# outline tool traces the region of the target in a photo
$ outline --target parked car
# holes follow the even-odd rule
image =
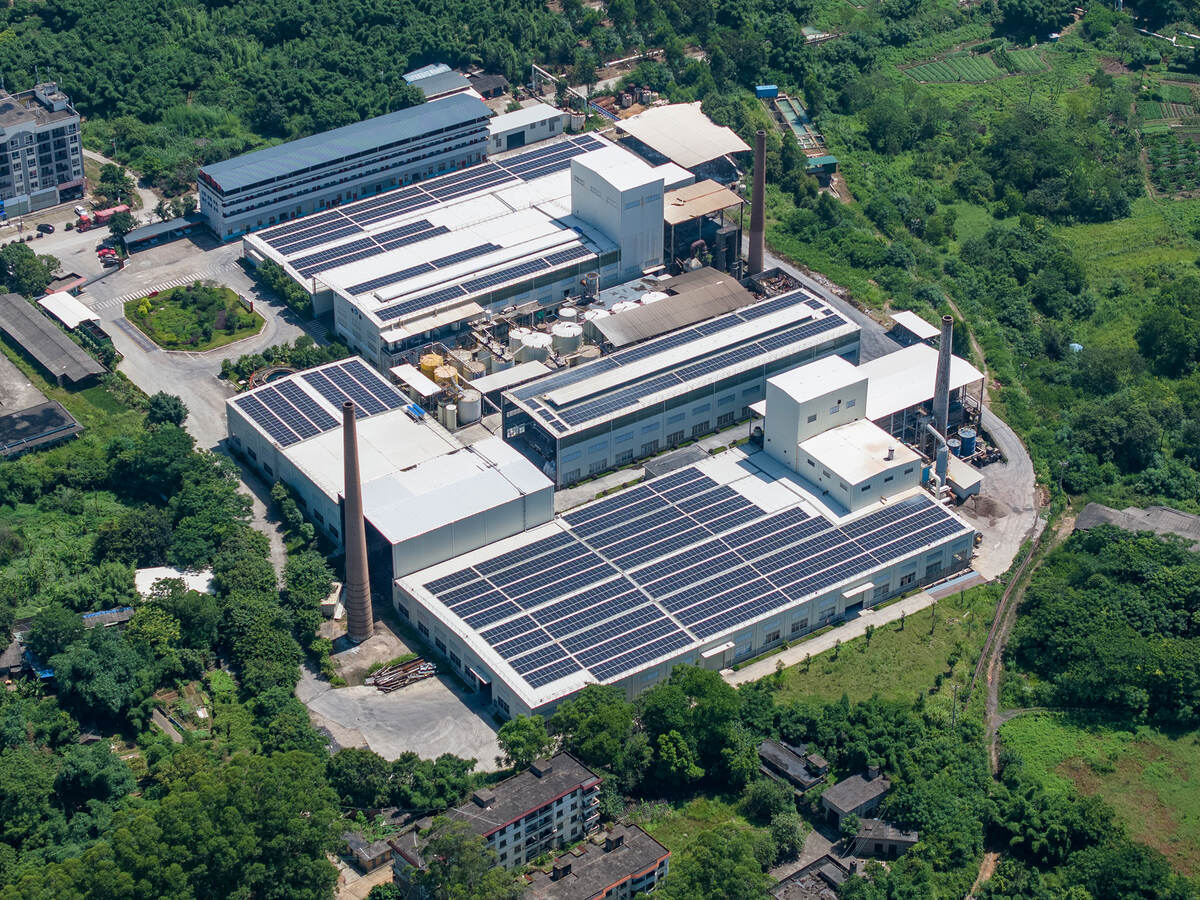
[[[50,234],[54,233],[55,229],[53,225],[46,223],[41,223],[36,226],[36,230],[40,233],[45,234]]]
[[[117,255],[116,251],[110,247],[102,247],[97,251],[97,255],[102,258],[111,257],[116,257]]]
[[[101,257],[102,266],[107,267],[117,266],[121,265],[121,261],[117,256],[114,255],[110,256],[105,256]]]

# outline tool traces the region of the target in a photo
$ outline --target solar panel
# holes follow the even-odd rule
[[[434,594],[438,595],[452,588],[465,584],[478,578],[478,574],[473,568],[467,568],[443,577],[427,584],[427,589]]]
[[[432,229],[434,225],[426,219],[420,219],[389,230],[373,234],[371,238],[380,244],[393,240],[410,237]]]
[[[346,370],[356,381],[389,409],[395,409],[407,404],[407,400],[394,387],[388,383],[377,373],[373,371],[357,359],[351,359],[343,364],[342,368]]]
[[[378,243],[384,251],[391,251],[406,246],[422,242],[436,236],[450,233],[450,228],[440,225],[405,237],[389,239]]]
[[[533,687],[540,687],[582,670],[579,664],[568,657],[565,657],[539,670],[529,673],[524,676],[527,682]]]
[[[300,440],[299,436],[273,414],[254,396],[247,396],[235,401],[235,405],[244,412],[267,433],[270,438],[282,446],[288,446]]]
[[[370,416],[384,411],[386,407],[339,366],[335,366],[324,370],[326,377],[353,401],[357,406],[361,406]]]
[[[322,226],[312,229],[307,234],[286,242],[280,241],[275,245],[280,252],[288,256],[307,249],[329,243],[362,232],[362,227],[343,219],[347,224],[332,227]]]
[[[260,235],[270,246],[275,247],[279,244],[289,242],[283,238],[294,240],[300,235],[312,232],[316,227],[323,226],[344,218],[342,211],[332,211],[295,220],[260,233]]]
[[[266,387],[255,394],[263,404],[292,430],[301,439],[306,439],[321,433],[320,429],[305,416],[301,412],[273,387]]]
[[[468,626],[477,629],[501,620],[520,611],[520,607],[510,601],[504,601],[504,603],[481,611],[469,616],[464,617],[464,621]]]
[[[360,295],[394,283],[399,282],[423,273],[434,271],[434,266],[425,261],[414,266],[351,286],[346,290],[353,295]]]
[[[377,311],[375,315],[382,321],[389,321],[404,316],[413,311],[432,307],[442,302],[461,297],[465,294],[463,288],[456,285],[413,298]]]
[[[436,267],[440,268],[477,257],[504,248],[491,242],[464,250],[433,260],[431,264]]]
[[[305,372],[301,377],[312,386],[327,400],[337,408],[341,409],[344,403],[351,398],[343,391],[332,383],[323,372]],[[355,410],[355,418],[363,418],[370,414],[366,410],[356,403]]]

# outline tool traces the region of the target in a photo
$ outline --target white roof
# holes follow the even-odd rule
[[[658,171],[639,157],[620,147],[610,146],[573,158],[572,169],[577,166],[590,170],[621,191],[629,190],[663,180],[665,174]]]
[[[534,360],[525,363],[521,363],[476,379],[470,382],[472,387],[484,394],[504,389],[527,382],[550,372],[549,368],[539,361]]]
[[[664,181],[664,191],[671,191],[686,186],[694,184],[696,180],[695,175],[686,169],[672,162],[666,162],[653,168],[653,172],[662,176]]]
[[[469,447],[429,459],[403,471],[395,471],[363,483],[364,515],[393,544],[406,541],[450,524],[468,519],[537,491],[552,490],[553,483],[524,457],[498,438],[490,438]]]
[[[488,121],[488,130],[491,135],[501,134],[565,115],[562,111],[544,103],[536,103],[512,112],[499,115]]]
[[[618,123],[619,128],[685,168],[693,168],[711,160],[733,153],[748,151],[750,147],[729,128],[716,125],[701,110],[701,102],[687,104],[675,104],[652,108]]]
[[[800,443],[799,447],[850,485],[857,485],[875,476],[920,459],[915,452],[867,419],[860,419],[822,432]],[[892,460],[887,459],[889,449],[894,451]]]
[[[429,397],[440,393],[442,389],[432,380],[419,371],[416,367],[408,363],[392,367],[389,371],[399,382],[415,390],[423,397]]]
[[[57,292],[48,295],[38,300],[38,304],[48,311],[67,327],[73,329],[78,327],[82,321],[99,321],[99,317],[72,295],[66,292]]]
[[[867,399],[867,417],[873,421],[932,399],[935,385],[938,351],[925,344],[915,344],[860,365],[857,372],[869,379]],[[951,356],[950,389],[954,390],[983,380],[983,374],[961,357]]]
[[[137,592],[144,597],[149,595],[155,584],[161,580],[178,579],[183,581],[187,589],[210,594],[216,593],[213,583],[213,570],[209,568],[198,570],[187,570],[165,566],[141,568],[135,571],[134,579]]]
[[[804,403],[865,380],[862,370],[836,354],[784,372],[767,379],[770,384],[781,390],[798,403]]]
[[[896,324],[913,334],[921,340],[926,340],[937,337],[940,333],[939,329],[911,311],[897,311],[890,314]]]

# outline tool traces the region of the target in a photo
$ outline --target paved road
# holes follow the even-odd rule
[[[143,218],[154,210],[160,198],[154,191],[147,187],[140,186],[138,174],[131,171],[128,173],[135,179],[136,191],[141,200],[141,209],[136,212],[141,214],[138,218]],[[82,152],[84,157],[101,164],[118,163],[97,152],[84,148]]]

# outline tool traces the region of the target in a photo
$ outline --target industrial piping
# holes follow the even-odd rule
[[[939,487],[946,484],[948,469],[949,448],[944,437],[930,422],[926,421],[924,425],[937,442],[934,471],[938,481]]]
[[[756,132],[755,139],[752,205],[749,244],[748,275],[757,275],[763,271],[765,228],[765,203],[766,131],[761,129]]]
[[[347,638],[357,645],[373,635],[373,614],[367,558],[366,538],[356,429],[355,408],[353,401],[346,401],[343,406],[344,478],[345,514],[344,529],[346,578],[344,593],[344,604],[347,614]]]
[[[933,405],[934,418],[937,431],[944,440],[947,435],[949,407],[950,377],[953,336],[953,318],[949,314],[942,317],[941,336],[937,364]]]

